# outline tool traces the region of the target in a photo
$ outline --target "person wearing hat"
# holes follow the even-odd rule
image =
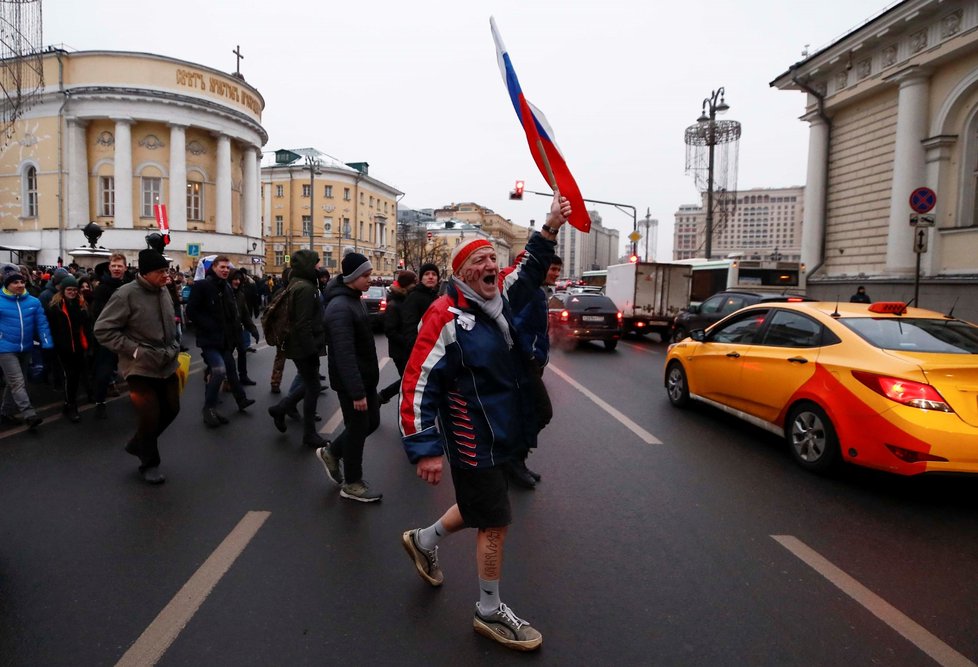
[[[92,321],[97,321],[103,309],[117,289],[123,285],[127,264],[125,255],[114,252],[103,266],[98,283],[93,292],[90,312]],[[94,395],[96,419],[107,419],[106,400],[118,366],[118,356],[103,345],[97,344],[94,354]]]
[[[379,368],[373,332],[361,297],[371,285],[372,267],[368,257],[352,251],[341,261],[342,273],[330,281],[326,289],[325,318],[327,329],[329,383],[338,395],[344,422],[344,430],[336,439],[317,450],[317,455],[331,480],[341,485],[340,496],[352,500],[366,503],[380,501],[383,495],[370,488],[363,476],[362,463],[365,439],[379,426],[380,419],[377,387],[379,383]],[[343,472],[339,468],[340,459],[343,463]]]
[[[419,477],[434,486],[440,482],[447,457],[457,501],[432,525],[403,532],[402,543],[420,577],[432,586],[440,586],[444,578],[438,562],[437,545],[445,537],[466,528],[476,528],[476,559],[480,595],[473,617],[473,630],[512,649],[533,650],[542,644],[542,634],[500,601],[500,582],[505,540],[511,520],[506,467],[536,441],[536,398],[531,387],[528,355],[513,324],[512,312],[519,312],[538,292],[553,259],[557,233],[572,211],[567,199],[555,194],[545,226],[528,240],[525,259],[508,278],[505,292],[497,284],[499,270],[493,245],[483,237],[460,242],[451,259],[453,274],[445,292],[426,312],[401,383],[400,426],[404,448]]]
[[[402,333],[405,349],[405,357],[409,356],[415,342],[419,324],[426,310],[438,297],[440,278],[440,271],[435,263],[423,263],[418,271],[419,281],[406,297],[402,309]]]
[[[77,395],[79,383],[86,374],[87,357],[94,346],[90,320],[88,314],[88,306],[80,292],[79,281],[69,274],[60,281],[57,293],[52,297],[47,313],[55,350],[64,373],[64,402],[63,413],[70,422],[80,422],[80,416],[77,409]]]
[[[413,271],[404,270],[399,272],[396,280],[390,287],[386,310],[384,316],[384,329],[388,344],[388,355],[392,360],[398,372],[398,378],[379,392],[380,404],[386,404],[398,393],[409,350],[403,332],[403,306],[406,298],[416,285],[417,277]]]
[[[138,277],[114,291],[95,324],[94,333],[99,343],[118,355],[120,371],[127,381],[132,404],[137,414],[137,429],[125,447],[126,452],[140,459],[139,471],[144,481],[150,484],[160,484],[166,481],[159,468],[161,462],[158,445],[159,438],[180,411],[180,390],[177,372],[179,348],[172,300],[166,288],[169,263],[162,254],[152,249],[145,249],[138,254]]]
[[[49,350],[53,347],[49,326],[39,299],[27,293],[25,276],[15,267],[8,271],[5,266],[3,274],[3,287],[0,291],[0,369],[6,381],[0,406],[0,423],[11,424],[25,423],[33,430],[44,420],[34,409],[27,391],[26,377],[35,339],[40,340],[42,349]]]

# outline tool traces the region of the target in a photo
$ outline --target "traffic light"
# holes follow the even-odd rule
[[[515,187],[513,191],[511,191],[510,196],[510,200],[522,200],[523,198],[525,183],[523,180],[517,180],[515,183]]]
[[[632,263],[637,263],[638,261],[638,257],[636,254],[632,254],[629,258],[629,262]]]

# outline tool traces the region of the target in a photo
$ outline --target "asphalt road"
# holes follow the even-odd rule
[[[402,530],[431,523],[453,501],[450,482],[433,489],[416,478],[400,447],[393,404],[382,408],[382,425],[366,444],[365,478],[385,495],[380,504],[363,505],[342,499],[308,449],[299,445],[299,423],[280,436],[265,413],[272,349],[250,356],[256,405],[218,430],[201,424],[202,385],[198,358],[177,420],[161,441],[165,486],[147,487],[135,475],[135,461],[121,450],[134,425],[126,397],[110,403],[110,420],[97,421],[85,410],[81,424],[47,421],[38,431],[0,434],[0,665],[114,665],[139,653],[133,665],[159,658],[159,665],[485,664],[618,665],[971,665],[978,656],[978,479],[949,477],[907,480],[850,468],[826,479],[797,469],[780,440],[713,410],[673,410],[661,386],[663,344],[629,339],[612,354],[595,345],[555,354],[546,376],[557,414],[528,463],[545,477],[535,491],[512,490],[515,519],[506,548],[501,598],[545,635],[542,650],[527,655],[510,652],[471,631],[471,612],[478,596],[472,533],[449,537],[440,550],[446,585],[434,590],[420,580],[399,544]],[[326,425],[339,407],[329,391],[319,402]],[[393,365],[385,365],[382,376],[393,380]]]

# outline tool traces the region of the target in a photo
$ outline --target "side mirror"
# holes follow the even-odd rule
[[[696,329],[691,331],[689,335],[694,341],[699,342],[704,342],[706,337],[705,330],[701,329]]]

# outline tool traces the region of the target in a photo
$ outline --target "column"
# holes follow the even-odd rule
[[[187,231],[187,195],[186,142],[186,126],[177,124],[170,124],[169,188],[167,210],[170,229],[176,231]]]
[[[813,114],[806,118],[810,124],[809,131],[809,143],[801,244],[801,259],[808,271],[815,269],[824,261],[823,251],[823,242],[826,232],[826,214],[827,173],[829,140],[829,128],[825,121],[819,116]]]
[[[232,233],[231,163],[230,146],[230,138],[224,134],[218,136],[217,155],[216,200],[216,232],[226,234]]]
[[[909,224],[909,196],[913,190],[924,185],[926,176],[924,147],[921,142],[927,137],[927,108],[929,96],[929,73],[915,68],[898,75],[892,80],[899,81],[899,89],[890,210],[886,257],[886,273],[893,275],[911,275],[915,267],[912,232]]]
[[[260,225],[258,189],[260,185],[258,175],[258,149],[253,146],[247,146],[244,151],[243,184],[242,182],[243,200],[241,228],[243,233],[246,237],[257,239],[260,235]],[[247,242],[249,249],[251,241]]]
[[[114,224],[115,228],[133,228],[133,175],[131,129],[132,119],[115,119],[114,149],[114,176],[115,210]]]
[[[87,122],[79,119],[69,118],[67,122],[68,132],[68,184],[67,201],[68,218],[67,229],[83,227],[92,220],[90,205],[89,188],[89,170],[86,140],[86,130]]]

